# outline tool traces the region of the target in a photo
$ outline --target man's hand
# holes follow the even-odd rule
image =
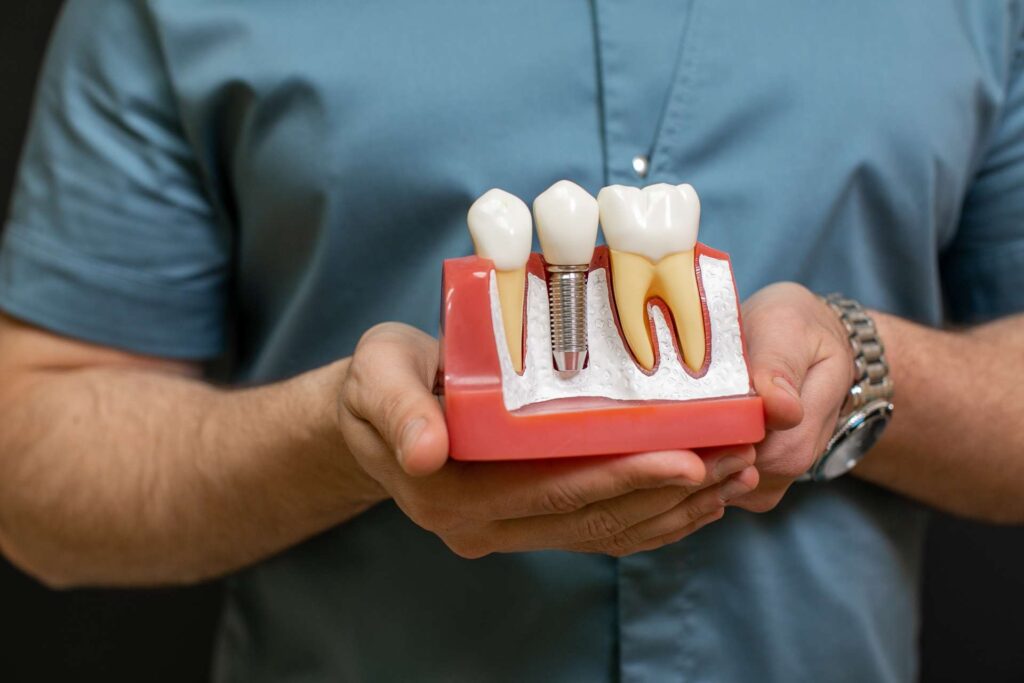
[[[734,501],[735,505],[754,512],[764,512],[775,508],[793,481],[810,468],[833,434],[838,415],[854,378],[852,350],[841,322],[825,303],[804,287],[791,283],[780,283],[761,289],[743,304],[744,331],[755,389],[764,401],[768,431],[766,439],[757,446],[756,465],[761,481],[754,491]]]
[[[360,342],[348,368],[338,412],[346,444],[365,471],[379,483],[414,522],[438,535],[458,555],[471,558],[495,552],[561,549],[622,556],[672,543],[723,516],[725,504],[751,491],[757,484],[753,448],[724,449],[705,454],[704,459],[689,451],[658,452],[598,458],[582,458],[526,462],[470,463],[448,461],[448,438],[442,411],[431,391],[437,365],[438,343],[427,335],[405,325],[387,324],[371,329]]]

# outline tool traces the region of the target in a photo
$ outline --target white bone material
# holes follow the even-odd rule
[[[547,400],[575,397],[601,397],[619,400],[689,400],[749,394],[750,383],[743,351],[732,273],[728,262],[702,255],[700,261],[701,276],[709,311],[711,334],[711,360],[706,374],[698,379],[687,373],[677,355],[668,326],[659,307],[650,308],[656,330],[660,361],[653,375],[648,376],[637,367],[619,334],[613,318],[607,273],[604,267],[591,272],[588,284],[588,328],[590,357],[588,366],[571,378],[560,377],[553,367],[549,329],[548,301],[545,282],[532,274],[528,278],[525,370],[521,376],[514,372],[506,343],[496,343],[501,370],[504,405],[509,411]],[[490,279],[491,316],[495,340],[504,340],[505,336],[494,274]]]

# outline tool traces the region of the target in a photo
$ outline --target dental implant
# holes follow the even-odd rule
[[[534,217],[544,259],[547,264],[552,355],[556,371],[564,377],[570,377],[584,368],[588,355],[587,318],[587,277],[597,237],[599,210],[597,200],[580,186],[562,179],[536,198],[533,205]]]

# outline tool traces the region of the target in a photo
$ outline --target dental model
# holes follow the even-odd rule
[[[691,449],[757,443],[765,434],[762,400],[753,393],[743,341],[739,301],[728,255],[697,242],[701,208],[696,192],[690,185],[654,185],[643,189],[615,186],[604,188],[596,200],[578,185],[561,180],[539,196],[532,207],[544,256],[530,253],[533,232],[530,211],[522,201],[502,190],[490,190],[472,205],[467,219],[478,255],[446,260],[443,267],[439,383],[448,428],[450,456],[457,460],[503,460],[615,454],[673,449]],[[608,246],[594,247],[599,217]]]
[[[582,370],[586,363],[588,354],[587,331],[587,275],[595,248],[599,216],[598,204],[594,197],[577,185],[567,180],[557,182],[535,199],[533,207],[539,240],[547,266],[548,280],[551,342],[556,371],[567,377]]]
[[[523,320],[526,267],[532,248],[532,222],[529,209],[521,199],[500,189],[492,189],[483,195],[471,206],[467,218],[468,225],[478,257],[490,259],[494,263],[501,314],[507,345],[513,367],[516,373],[523,372]]]
[[[622,331],[637,362],[646,370],[653,370],[655,362],[654,345],[650,337],[647,303],[652,297],[660,297],[671,311],[680,349],[686,364],[694,373],[699,372],[705,361],[706,339],[701,301],[696,278],[694,253],[700,221],[700,204],[696,193],[690,184],[678,185],[656,184],[642,189],[616,185],[602,189],[598,197],[602,227],[610,252],[613,291]]]

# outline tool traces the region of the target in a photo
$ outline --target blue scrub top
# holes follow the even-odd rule
[[[594,193],[606,183],[692,182],[704,202],[701,241],[732,253],[741,295],[786,278],[819,291],[842,291],[870,305],[931,325],[982,320],[1024,310],[1024,3],[969,0],[814,2],[619,0],[336,1],[70,0],[51,46],[0,259],[0,307],[13,315],[76,338],[160,356],[201,359],[231,348],[238,382],[271,382],[349,354],[363,331],[379,321],[400,320],[436,332],[441,260],[471,253],[464,215],[473,198],[496,185],[530,200],[555,180],[570,177]],[[850,477],[830,484],[796,486],[776,511],[759,515],[738,511],[681,543],[624,559],[552,551],[461,560],[388,503],[230,579],[215,668],[217,681],[913,681],[916,673],[918,594],[925,512],[909,501]],[[636,155],[650,157],[650,175],[640,180],[632,168]]]

